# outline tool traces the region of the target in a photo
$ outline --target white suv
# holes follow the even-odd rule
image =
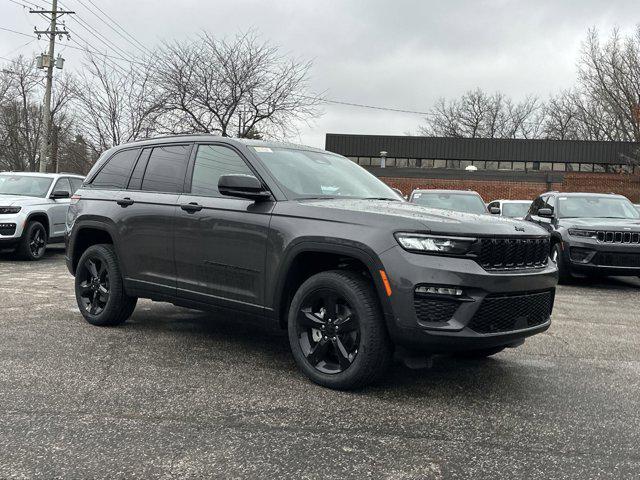
[[[35,260],[42,258],[47,244],[64,241],[66,218],[71,196],[82,184],[84,177],[72,174],[58,174],[11,172],[0,173],[0,248],[16,248],[19,255],[24,259]]]

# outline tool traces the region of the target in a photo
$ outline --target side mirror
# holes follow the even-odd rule
[[[244,198],[256,201],[262,201],[271,198],[271,193],[263,187],[261,183],[256,177],[249,175],[234,174],[232,175],[223,175],[219,178],[218,187],[220,194],[227,196]]]
[[[50,196],[51,199],[59,199],[70,198],[71,194],[67,191],[57,190],[58,191],[53,191]]]
[[[490,209],[490,213],[494,215],[498,215],[502,212],[501,211],[499,207],[491,207]]]
[[[548,218],[552,218],[553,216],[553,210],[550,208],[542,208],[538,210],[538,216]]]

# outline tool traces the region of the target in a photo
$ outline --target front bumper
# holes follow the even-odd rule
[[[0,215],[0,246],[5,245],[10,245],[18,242],[22,235],[25,223],[26,217],[20,213],[16,214],[4,214]]]
[[[416,254],[407,252],[398,246],[384,252],[380,257],[392,286],[392,294],[389,298],[392,312],[386,319],[393,342],[405,347],[433,353],[445,353],[519,344],[524,338],[546,330],[550,325],[550,317],[557,281],[557,270],[551,262],[542,269],[501,272],[488,272],[472,259]],[[438,286],[453,287],[463,291],[460,297],[423,294],[416,293],[415,286]],[[527,312],[533,308],[537,309],[542,303],[548,311],[532,323]]]
[[[605,243],[595,240],[577,240],[572,237],[567,241],[563,241],[563,253],[565,262],[573,273],[584,274],[630,276],[640,275],[640,244],[620,243]]]

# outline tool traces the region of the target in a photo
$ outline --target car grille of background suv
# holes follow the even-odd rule
[[[640,233],[636,232],[608,231],[597,231],[597,241],[604,243],[617,243],[636,244],[640,244]]]
[[[477,258],[478,263],[486,270],[513,270],[537,268],[541,268],[547,265],[550,249],[550,240],[547,238],[482,238],[480,252]]]
[[[616,253],[598,252],[592,261],[593,264],[602,266],[623,267],[640,267],[640,253]]]
[[[539,292],[529,292],[514,294],[492,294],[485,297],[480,307],[468,325],[471,330],[480,333],[494,333],[525,329],[546,323],[551,314],[554,301],[555,289]]]
[[[460,305],[459,301],[444,299],[437,299],[414,296],[414,306],[417,317],[420,321],[427,322],[432,322],[443,323],[450,320]]]

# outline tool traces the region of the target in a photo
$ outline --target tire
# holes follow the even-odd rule
[[[123,283],[121,270],[113,246],[109,244],[98,244],[90,247],[84,252],[78,263],[75,276],[75,289],[77,304],[84,318],[93,325],[100,326],[115,326],[123,323],[132,315],[138,298],[129,296],[125,293]]]
[[[559,243],[555,243],[552,248],[551,256],[551,260],[555,262],[558,270],[559,279],[559,283],[564,284],[569,283],[574,279],[567,264],[565,260]]]
[[[32,261],[36,261],[42,259],[46,251],[47,239],[47,232],[43,224],[37,221],[31,221],[26,225],[16,251],[19,257],[25,260]]]
[[[503,351],[507,347],[501,346],[495,347],[464,352],[457,353],[456,356],[463,358],[468,358],[472,359],[473,358],[477,359],[484,358],[494,355]]]
[[[336,270],[319,273],[309,278],[300,286],[291,303],[288,318],[288,334],[293,357],[300,370],[312,381],[322,386],[339,390],[357,389],[372,383],[381,378],[391,362],[392,348],[377,297],[370,282],[362,276],[354,272]]]

